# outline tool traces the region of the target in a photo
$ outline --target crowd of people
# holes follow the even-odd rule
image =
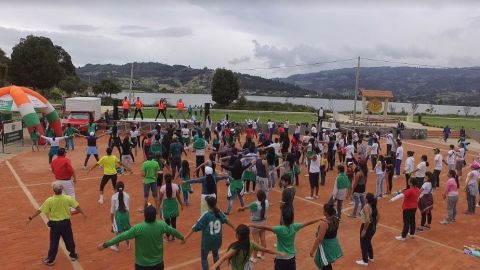
[[[468,165],[469,172],[464,176],[466,150],[462,141],[444,154],[439,148],[432,149],[432,155],[422,155],[416,163],[414,151],[404,151],[402,125],[385,133],[354,129],[324,129],[320,123],[291,125],[287,119],[279,124],[269,119],[263,129],[259,119],[246,119],[244,124],[231,122],[228,116],[214,125],[209,116],[205,122],[157,124],[153,130],[144,130],[133,122],[129,131],[123,133],[114,122],[108,131],[100,135],[98,131],[89,128],[87,138],[87,152],[84,166],[86,170],[91,154],[97,161],[88,171],[94,170],[98,165],[104,169],[100,187],[99,204],[104,204],[103,189],[110,180],[115,192],[111,198],[111,212],[112,230],[117,236],[100,244],[99,249],[109,248],[118,251],[120,242],[135,239],[135,269],[164,269],[163,255],[164,243],[179,239],[185,243],[193,233],[201,231],[201,266],[203,270],[216,269],[228,261],[232,269],[250,269],[266,253],[275,254],[274,269],[296,269],[295,237],[298,230],[317,223],[316,233],[309,253],[318,269],[332,269],[332,265],[343,253],[336,235],[342,220],[342,208],[345,203],[353,204],[353,209],[346,217],[361,219],[359,239],[362,257],[355,263],[364,266],[374,262],[374,251],[372,243],[381,214],[377,207],[377,201],[387,197],[391,203],[403,199],[403,230],[396,240],[403,241],[414,237],[416,233],[432,229],[433,191],[439,189],[441,181],[448,215],[439,222],[444,225],[455,223],[460,186],[465,187],[468,205],[465,214],[474,215],[479,191],[480,165],[478,159]],[[66,156],[66,149],[74,149],[73,139],[78,132],[67,128],[63,137],[43,136],[50,144],[49,161],[56,180],[53,186],[54,194],[28,220],[32,219],[41,212],[50,213],[51,245],[45,264],[50,265],[54,263],[60,235],[65,241],[72,260],[76,258],[69,215],[82,211],[75,200],[74,184],[76,180],[75,171]],[[327,173],[334,176],[333,190],[324,198],[323,217],[296,223],[294,201],[297,186],[309,185],[310,191],[305,200],[319,200],[319,189],[325,185]],[[140,173],[143,178],[144,207],[140,210],[144,215],[145,222],[131,226],[129,216],[130,199],[124,183],[117,180],[117,174],[134,173],[134,160],[141,160]],[[199,217],[185,236],[176,229],[182,207],[195,203],[188,197],[196,188],[197,183],[201,192]],[[269,192],[277,187],[282,190],[279,225],[273,226],[267,225],[267,218],[272,204],[269,200]],[[222,245],[222,232],[224,223],[235,231],[237,240],[229,245],[226,253],[220,259],[219,250]],[[250,219],[236,227],[227,218],[234,213],[234,204],[237,197],[240,204],[238,211],[250,211]],[[109,135],[107,154],[99,158],[97,138]],[[268,249],[265,237],[266,230],[276,235],[276,250]],[[226,194],[217,194],[218,181],[225,181],[228,186]],[[375,190],[367,190],[368,174],[375,174]],[[218,196],[226,196],[227,203],[221,212],[217,203]],[[137,99],[134,119],[138,113],[143,120],[141,100]],[[245,194],[256,193],[256,201],[245,203]],[[442,181],[443,164],[448,167],[447,181]],[[211,251],[215,265],[209,268],[207,257]],[[166,104],[162,104],[157,115],[161,114],[166,118]],[[127,119],[130,102],[125,98],[124,112]],[[417,208],[421,217],[420,227],[415,225]],[[193,165],[187,158],[191,153],[195,156]],[[307,184],[300,180],[302,173],[308,180]],[[67,140],[64,148],[59,146],[62,139]],[[398,178],[405,178],[405,184],[399,184]],[[380,141],[385,141],[386,149],[382,149]],[[115,148],[118,152],[118,156],[113,153]]]

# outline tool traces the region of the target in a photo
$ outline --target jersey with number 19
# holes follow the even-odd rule
[[[222,224],[227,223],[227,217],[221,212],[217,213],[218,218],[215,213],[210,210],[202,215],[197,222],[193,227],[192,230],[196,232],[202,230],[201,250],[217,250],[221,247],[222,243]]]

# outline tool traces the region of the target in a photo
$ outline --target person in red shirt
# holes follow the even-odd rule
[[[403,228],[401,236],[396,236],[395,238],[400,241],[405,241],[408,232],[410,233],[410,237],[414,238],[416,227],[415,219],[419,195],[420,197],[420,189],[416,186],[418,181],[414,178],[409,179],[409,188],[404,190],[404,191],[391,199],[390,202],[392,202],[402,198],[404,198],[402,206],[403,212]]]
[[[133,117],[134,121],[137,115],[137,113],[139,113],[142,120],[144,119],[142,110],[143,106],[143,102],[140,99],[140,97],[137,97],[137,99],[134,104],[135,106],[134,119]]]
[[[283,123],[280,123],[279,128],[278,126],[277,132],[279,136],[283,133],[285,133],[285,128],[283,127]]]
[[[157,114],[155,120],[156,122],[160,112],[164,116],[165,122],[167,122],[166,113],[167,106],[167,102],[166,99],[162,98],[159,102],[158,105],[158,109]]]
[[[249,139],[253,140],[254,132],[254,131],[251,124],[249,124],[245,131],[246,135],[246,139],[248,140]]]
[[[123,101],[122,102],[123,115],[124,119],[128,119],[129,110],[130,106],[130,102],[126,96],[125,96]]]
[[[57,158],[52,161],[51,165],[51,169],[55,177],[56,182],[63,186],[63,191],[65,194],[75,198],[74,184],[76,184],[76,177],[75,172],[69,159],[65,157],[66,153],[65,147],[58,150]]]

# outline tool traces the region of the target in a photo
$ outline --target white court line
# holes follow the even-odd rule
[[[8,160],[5,160],[6,164],[9,168],[12,174],[21,188],[24,193],[29,200],[32,205],[35,209],[39,209],[39,206],[32,194],[25,185],[12,166]],[[70,261],[69,254],[69,253],[66,249],[62,239],[60,243],[60,248],[67,257],[68,259],[71,263],[74,270],[82,270],[84,269],[78,261]],[[40,215],[46,227],[48,228],[47,224],[48,220],[46,216],[43,213]]]
[[[26,187],[31,187],[45,185],[50,185],[55,181],[53,180],[50,182],[46,182],[30,184],[23,185]],[[84,178],[80,178],[76,180],[78,181],[95,180],[99,180],[102,178],[98,177],[88,177]],[[4,187],[0,188],[0,190],[4,190],[18,188],[18,186],[7,186],[9,187]]]

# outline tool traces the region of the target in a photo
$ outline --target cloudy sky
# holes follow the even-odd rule
[[[10,55],[13,46],[23,37],[30,34],[46,36],[69,52],[75,65],[136,62],[151,61],[173,64],[182,64],[197,68],[210,67],[224,67],[265,77],[274,77],[334,68],[355,66],[355,61],[349,61],[291,68],[268,69],[272,67],[299,65],[349,59],[358,57],[443,66],[479,66],[480,24],[480,1],[413,0],[393,1],[384,0],[290,1],[239,1],[152,1],[92,0],[76,1],[33,0],[21,1],[1,0],[0,35],[0,47]],[[362,66],[390,65],[385,63],[362,60]]]

